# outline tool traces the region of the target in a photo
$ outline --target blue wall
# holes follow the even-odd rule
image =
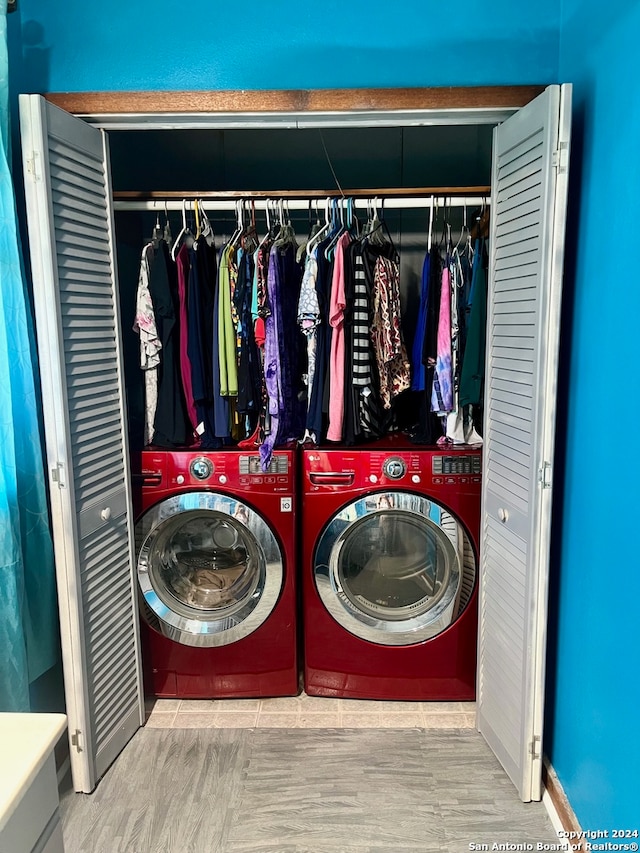
[[[229,3],[204,3],[182,7],[167,0],[141,0],[125,4],[100,4],[74,0],[60,4],[38,0],[19,0],[18,11],[9,17],[13,40],[12,72],[22,91],[75,91],[106,90],[370,87],[430,85],[480,85],[545,82],[556,79],[559,12],[557,0],[537,0],[534,24],[526,5],[503,0],[453,7],[451,11],[433,0],[400,0],[396,2],[344,3],[339,0],[274,6],[252,0],[236,5]]]
[[[636,539],[640,515],[640,468],[635,429],[640,423],[637,364],[638,334],[634,308],[640,290],[635,259],[639,200],[640,110],[632,68],[637,66],[640,7],[636,0],[609,0],[605,13],[597,0],[565,0],[562,10],[559,77],[574,83],[574,142],[565,282],[567,296],[566,319],[572,327],[571,347],[564,357],[568,371],[565,434],[558,437],[564,449],[566,471],[562,512],[563,525],[558,551],[560,570],[552,614],[557,623],[556,652],[547,704],[549,723],[546,750],[584,829],[640,828],[639,772],[640,768],[640,636],[637,611],[640,600],[640,564]]]
[[[556,533],[556,570],[549,653],[547,750],[584,828],[631,827],[639,814],[631,793],[638,788],[638,638],[633,609],[640,597],[637,551],[630,533],[638,527],[636,427],[640,422],[637,397],[632,396],[635,330],[626,320],[635,307],[635,218],[640,120],[633,70],[640,13],[637,1],[608,0],[605,16],[594,0],[543,0],[533,7],[502,0],[455,8],[452,15],[433,0],[347,4],[330,0],[268,15],[266,6],[249,0],[234,19],[229,7],[203,4],[183,12],[166,0],[103,7],[72,0],[62,6],[31,0],[19,0],[19,11],[9,17],[12,91],[369,87],[516,84],[567,81],[576,83],[573,172],[566,282],[567,350],[564,355],[559,444],[567,469],[560,526]],[[614,453],[623,461],[613,471]]]

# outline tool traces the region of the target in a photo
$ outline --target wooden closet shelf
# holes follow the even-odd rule
[[[176,113],[313,112],[327,112],[393,110],[439,110],[456,109],[517,108],[526,104],[543,91],[544,86],[489,86],[476,87],[390,88],[360,89],[197,91],[68,92],[46,93],[44,97],[54,104],[74,114]]]

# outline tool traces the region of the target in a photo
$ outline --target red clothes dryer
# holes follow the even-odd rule
[[[298,691],[295,570],[296,518],[294,499],[295,453],[284,450],[274,452],[268,473],[261,470],[259,455],[236,450],[213,452],[176,452],[145,450],[141,455],[138,519],[136,526],[137,567],[142,623],[143,664],[147,693],[157,697],[195,698],[294,696]]]
[[[473,700],[475,696],[477,625],[477,589],[476,576],[481,500],[481,449],[475,448],[419,449],[390,439],[366,449],[308,449],[303,452],[302,481],[304,682],[309,695],[390,700]]]

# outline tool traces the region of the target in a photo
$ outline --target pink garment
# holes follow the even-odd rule
[[[180,355],[180,362],[181,376],[189,420],[195,431],[199,423],[196,410],[192,388],[191,365],[188,355],[188,330],[187,307],[187,284],[190,270],[189,251],[184,242],[179,251],[176,259],[178,283],[179,307]]]
[[[339,238],[335,248],[334,264],[329,311],[329,322],[333,329],[331,344],[329,367],[330,386],[329,395],[329,424],[326,438],[331,441],[342,441],[344,410],[345,350],[344,311],[346,304],[344,268],[344,247],[350,243],[350,235],[346,233]]]
[[[437,336],[437,356],[432,389],[431,410],[443,416],[453,410],[453,387],[452,358],[451,295],[451,280],[449,267],[445,264],[442,275],[439,321]]]

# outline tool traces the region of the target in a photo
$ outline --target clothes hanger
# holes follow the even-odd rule
[[[227,246],[232,249],[236,249],[236,244],[242,233],[244,226],[242,216],[242,199],[237,199],[235,203],[236,215],[236,228],[231,237],[227,242]]]
[[[384,221],[384,216],[383,211],[384,201],[380,199],[380,217],[378,214],[378,198],[373,199],[372,211],[373,215],[370,223],[370,227],[367,236],[367,240],[372,244],[380,247],[384,245],[385,241],[384,234],[385,230],[391,243],[393,244],[388,229],[388,227]]]
[[[431,198],[430,209],[429,221],[428,240],[428,252],[431,252],[432,245],[432,241],[434,218],[434,197],[432,194]]]
[[[253,253],[259,244],[259,237],[256,229],[255,210],[255,200],[246,200],[250,210],[250,216],[249,223],[241,236],[241,244],[243,249],[248,252]]]
[[[375,201],[375,215],[372,221],[373,228],[369,232],[366,238],[367,242],[378,247],[384,247],[387,242],[393,251],[392,257],[395,262],[399,263],[400,257],[385,219],[383,211],[384,199],[380,200],[381,206],[381,218],[378,217],[377,210],[377,198]]]
[[[212,226],[204,208],[203,200],[199,200],[198,205],[200,213],[201,225],[201,234],[210,246],[214,245],[215,241],[215,234]]]
[[[334,200],[336,205],[335,209],[337,217],[337,229],[325,251],[325,257],[327,260],[331,260],[338,241],[346,229],[344,223],[344,213],[343,204],[345,200],[344,195],[341,199]]]
[[[157,209],[156,203],[154,200],[154,209],[156,209],[156,221],[152,231],[151,243],[153,244],[154,250],[158,248],[163,235],[163,232],[160,224],[159,213]]]
[[[329,214],[329,210],[331,202],[331,197],[327,197],[325,201],[325,223],[307,244],[307,254],[310,256],[322,240],[324,240],[331,227],[331,220]]]
[[[263,238],[259,242],[256,248],[256,253],[263,247],[267,240],[271,238],[271,227],[272,229],[271,221],[270,206],[271,200],[267,198],[265,206],[266,224],[266,232]]]
[[[467,244],[466,237],[468,231],[467,220],[467,212],[466,197],[463,201],[463,220],[459,239],[453,251],[459,254],[465,250]],[[464,238],[465,244],[460,251],[460,245]]]
[[[295,233],[290,220],[288,217],[288,208],[287,213],[285,217],[285,204],[284,199],[279,199],[279,210],[281,222],[280,230],[274,243],[274,247],[281,248],[289,244],[293,244],[297,248],[297,243]]]
[[[187,222],[187,209],[186,211],[187,200],[183,198],[182,205],[182,218],[183,226],[176,239],[171,250],[171,256],[175,263],[176,260],[177,252],[184,237],[185,238],[191,234]]]
[[[301,263],[304,256],[308,251],[308,247],[310,242],[320,229],[321,225],[318,212],[317,204],[317,200],[309,199],[308,204],[308,209],[309,231],[307,239],[299,245],[296,255],[296,259],[298,263]],[[314,202],[315,200],[316,221],[313,222],[312,217],[312,213]]]
[[[195,237],[196,242],[201,235],[201,230],[199,208],[199,204],[197,199],[194,199],[193,204],[193,208],[195,219],[196,226]]]
[[[164,202],[165,218],[165,223],[163,231],[163,239],[169,246],[172,245],[172,236],[169,219],[168,210],[168,204],[166,198]]]

